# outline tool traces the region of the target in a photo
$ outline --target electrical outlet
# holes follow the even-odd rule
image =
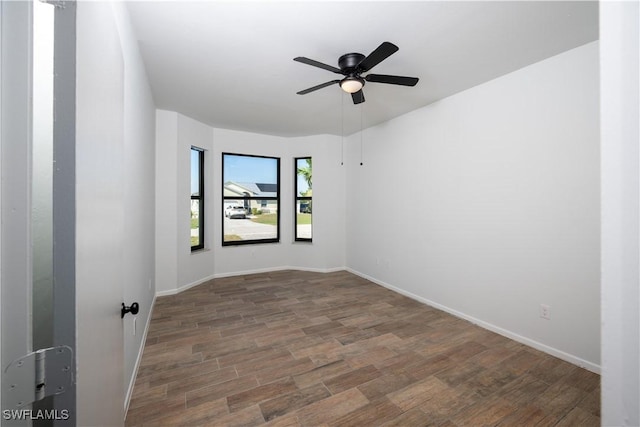
[[[548,305],[544,304],[540,304],[540,317],[544,319],[550,320],[551,318],[551,307]]]

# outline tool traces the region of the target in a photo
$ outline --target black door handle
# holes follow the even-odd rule
[[[139,303],[135,302],[130,305],[132,306],[127,306],[126,307],[124,303],[122,303],[121,313],[121,317],[122,319],[125,315],[125,314],[130,312],[134,315],[136,315],[139,311]]]

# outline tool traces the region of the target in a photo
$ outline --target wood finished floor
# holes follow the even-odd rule
[[[265,424],[273,426],[600,426],[600,379],[597,375],[405,297],[346,272],[324,274],[294,271],[284,271],[213,280],[174,296],[160,297],[156,302],[141,363],[126,420],[126,426],[197,426],[251,426]]]

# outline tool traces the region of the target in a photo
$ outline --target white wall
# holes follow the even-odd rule
[[[157,203],[156,274],[158,278],[157,293],[161,295],[173,293],[215,277],[285,268],[295,268],[327,271],[344,268],[344,205],[344,168],[340,165],[341,149],[341,138],[326,135],[298,138],[287,138],[212,128],[175,112],[157,111]],[[222,199],[221,152],[281,157],[281,228],[280,243],[223,247],[221,241]],[[293,232],[293,157],[312,156],[314,160],[314,190],[313,243],[295,243]],[[192,145],[205,149],[205,187],[206,203],[205,226],[205,250],[191,253],[189,237],[190,170],[189,149]]]
[[[640,8],[637,2],[600,2],[601,57],[601,82],[602,100],[601,104],[602,170],[602,419],[603,425],[629,426],[640,426],[640,237],[639,185],[640,173],[639,148],[640,128],[639,124],[640,84]]]
[[[156,292],[162,292],[176,288],[178,281],[178,266],[176,250],[178,244],[177,239],[177,159],[178,147],[177,142],[178,120],[177,113],[157,110],[156,115],[156,170],[155,191],[156,195],[155,208],[155,221],[156,233],[155,246]]]
[[[190,146],[196,146],[205,150],[205,198],[209,200],[212,190],[208,184],[211,180],[211,153],[213,141],[211,128],[187,117],[170,111],[157,110],[156,131],[157,135],[156,148],[156,269],[157,285],[156,290],[160,295],[174,292],[177,288],[201,282],[213,274],[214,254],[210,247],[211,232],[205,236],[206,249],[192,254],[190,248]],[[205,230],[209,230],[209,218],[211,214],[211,205],[207,204],[205,216]]]
[[[155,106],[151,91],[127,10],[124,3],[114,3],[114,11],[121,44],[124,66],[124,149],[123,153],[124,193],[124,229],[125,243],[123,255],[123,268],[124,278],[123,300],[127,305],[138,301],[141,310],[136,317],[129,315],[124,318],[124,370],[126,402],[128,402],[135,380],[137,361],[143,349],[145,328],[148,322],[155,294],[155,216],[153,212],[155,204]]]
[[[360,166],[360,134],[351,136],[347,154],[347,266],[357,273],[595,371],[600,365],[599,270],[599,143],[598,46],[597,41],[537,63],[365,131],[362,136],[365,165]],[[551,306],[551,321],[539,318],[539,304]]]
[[[176,240],[178,282],[181,286],[196,283],[200,283],[203,279],[211,276],[215,261],[214,253],[211,249],[211,242],[212,236],[209,224],[213,212],[211,180],[213,176],[211,165],[212,160],[213,132],[212,128],[188,117],[177,114],[177,124],[177,151],[175,159],[177,163],[177,174],[174,178],[177,182],[177,188],[176,221],[174,225]],[[191,196],[190,183],[191,176],[190,149],[192,145],[205,150],[205,249],[192,253],[190,247],[190,210]]]

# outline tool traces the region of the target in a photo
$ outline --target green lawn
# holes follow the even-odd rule
[[[273,213],[275,214],[265,214],[257,215],[252,218],[249,219],[254,222],[264,224],[272,225],[276,225],[277,223],[277,214]]]
[[[302,213],[298,213],[297,216],[297,224],[300,225],[311,224],[312,222],[312,214]]]
[[[234,234],[232,235],[224,235],[224,240],[225,242],[232,241],[237,241],[244,240],[239,236]]]
[[[199,222],[198,223],[198,218],[191,218],[191,229],[194,229],[198,228]]]
[[[277,225],[277,214],[263,214],[261,215],[257,215],[250,220],[257,223],[272,225]],[[312,214],[299,213],[297,216],[297,224],[299,225],[312,224]]]

